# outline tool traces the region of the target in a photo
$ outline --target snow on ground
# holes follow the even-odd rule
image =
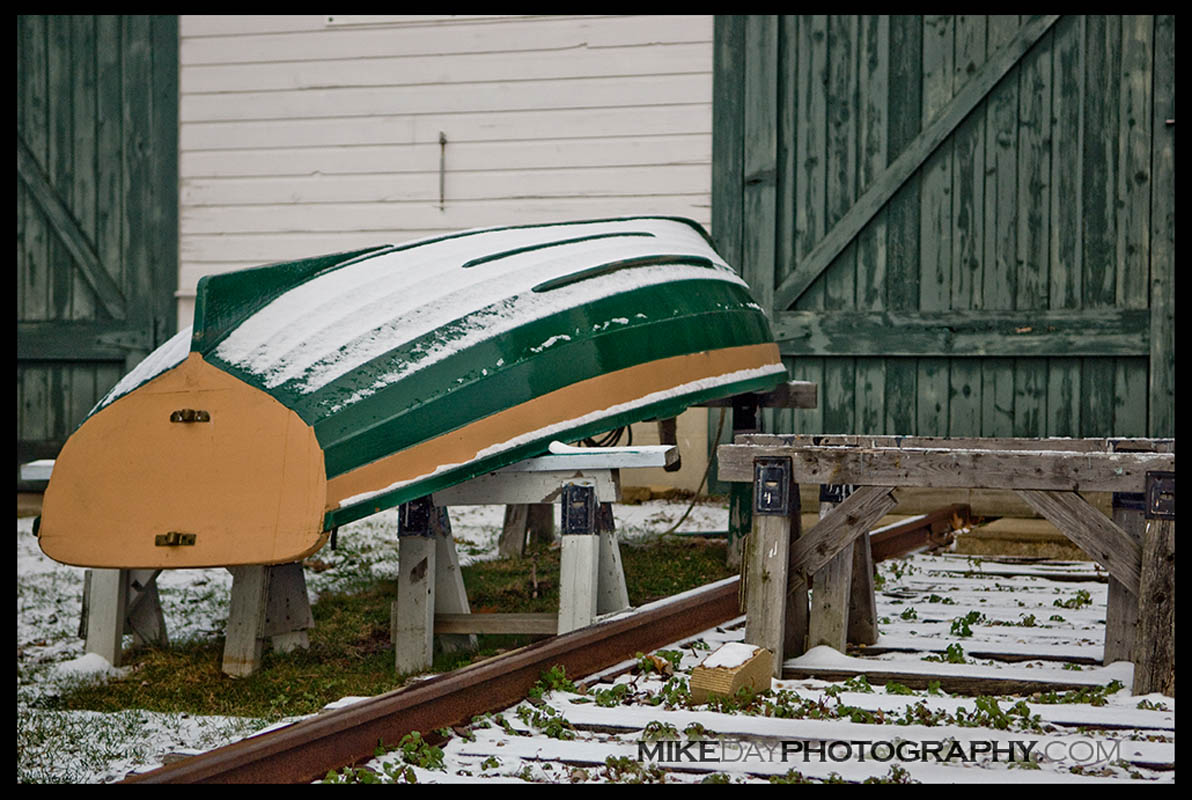
[[[643,674],[626,664],[589,679],[583,695],[557,690],[476,722],[467,736],[454,736],[443,746],[441,763],[395,751],[366,764],[369,779],[428,782],[616,782],[635,781],[762,783],[794,775],[817,781],[903,778],[932,783],[1074,783],[1140,780],[1174,783],[1174,697],[1131,697],[1127,688],[1107,695],[1103,703],[1049,703],[1047,695],[998,699],[995,706],[936,690],[809,679],[775,681],[770,716],[664,702],[708,653],[743,638],[743,618],[665,648],[678,663],[674,675]],[[1098,665],[1104,634],[1106,587],[1090,564],[1010,565],[989,559],[944,554],[883,562],[877,608],[883,636],[864,660],[817,648],[786,666],[856,666],[893,671],[964,671],[1059,680],[1075,679],[1094,687],[1116,678],[1129,686],[1130,664]],[[192,717],[131,710],[115,714],[46,712],[36,702],[77,680],[100,680],[113,669],[99,658],[84,655],[77,631],[83,570],[56,564],[40,555],[28,520],[18,520],[18,729],[18,781],[112,782],[169,760],[237,740],[267,726],[264,720]],[[317,554],[335,568],[307,574],[312,598],[329,589],[347,589],[374,576],[393,577],[397,569],[392,515],[379,515],[340,529],[339,550]],[[188,570],[164,574],[158,581],[171,640],[222,636],[231,578],[225,570]],[[488,558],[495,554],[501,507],[453,508],[452,524],[462,562]],[[686,503],[653,502],[614,508],[620,535],[630,539],[665,531],[684,513]],[[725,530],[728,512],[721,506],[700,504],[681,528],[685,531]],[[816,755],[851,742],[871,742],[866,759],[858,748],[842,761]],[[1026,767],[988,754],[989,747],[1044,756]],[[926,753],[929,747],[959,748],[969,759],[942,762]],[[968,667],[942,662],[949,644],[962,647]],[[716,760],[696,764],[683,756],[703,746]],[[1047,654],[1048,660],[1008,661],[1024,654]],[[901,746],[906,757],[892,757],[888,749]]]
[[[267,720],[162,714],[135,710],[116,714],[46,711],[38,705],[80,681],[97,681],[122,672],[97,655],[84,653],[84,641],[78,637],[84,570],[55,562],[42,554],[32,533],[32,517],[17,520],[17,641],[18,781],[93,783],[121,780],[131,771],[155,767],[174,755],[205,751],[238,740],[272,724]],[[312,558],[335,566],[321,571],[307,570],[306,576],[312,603],[321,592],[349,590],[379,577],[397,577],[396,515],[388,512],[340,528],[337,550],[326,548]],[[220,639],[227,619],[231,576],[226,569],[165,570],[158,578],[159,592],[171,642]],[[462,564],[494,557],[503,517],[502,506],[453,507],[450,517]],[[635,506],[617,506],[615,515],[623,538],[637,538],[668,530],[686,509],[686,504],[657,501]],[[727,529],[727,511],[719,505],[697,504],[680,531]]]

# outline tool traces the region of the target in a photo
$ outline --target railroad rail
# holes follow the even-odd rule
[[[307,783],[323,777],[327,772],[372,758],[379,742],[395,743],[412,731],[429,732],[470,722],[475,715],[507,708],[523,698],[545,670],[561,664],[569,676],[584,677],[632,658],[635,653],[651,651],[739,616],[737,578],[730,578],[646,607],[634,613],[562,635],[403,688],[126,779],[125,783]]]

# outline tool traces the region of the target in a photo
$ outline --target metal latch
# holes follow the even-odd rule
[[[1146,476],[1146,502],[1145,517],[1149,519],[1175,520],[1175,473],[1163,471],[1147,471]]]
[[[789,457],[757,458],[754,463],[754,481],[755,513],[785,515],[791,513],[792,498],[790,489],[791,485],[792,463]],[[798,498],[792,500],[797,504]]]
[[[173,423],[178,422],[184,423],[199,422],[210,422],[210,416],[208,412],[204,410],[186,409],[172,411],[169,421]]]
[[[197,534],[173,531],[163,534],[155,535],[155,546],[167,547],[170,546],[193,546],[196,542]]]
[[[597,507],[595,486],[578,483],[568,483],[562,489],[561,534],[594,534],[597,529]]]

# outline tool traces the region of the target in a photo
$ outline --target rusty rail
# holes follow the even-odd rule
[[[872,534],[870,538],[872,557],[875,562],[899,557],[924,548],[945,546],[951,543],[954,526],[967,526],[971,520],[971,510],[968,504],[953,504],[924,515],[888,527],[884,530]]]
[[[428,732],[469,722],[475,715],[507,708],[522,699],[547,669],[561,664],[570,677],[585,676],[697,633],[739,616],[736,578],[694,591],[635,614],[535,643],[515,651],[391,692],[126,779],[130,783],[305,783],[319,779],[329,771],[372,758],[379,741],[395,745],[407,732]]]

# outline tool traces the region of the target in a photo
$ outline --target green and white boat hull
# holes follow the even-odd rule
[[[787,378],[766,318],[741,279],[718,257],[700,226],[678,218],[629,218],[483,230],[205,277],[198,286],[194,325],[154,352],[101,401],[63,448],[46,495],[40,533],[43,549],[59,561],[87,566],[175,567],[289,562],[321,547],[331,528],[542,453],[552,440],[573,441],[637,421],[673,416],[692,404],[743,392],[769,389]],[[160,535],[193,534],[193,544],[160,544]],[[193,421],[170,420],[190,409]]]

